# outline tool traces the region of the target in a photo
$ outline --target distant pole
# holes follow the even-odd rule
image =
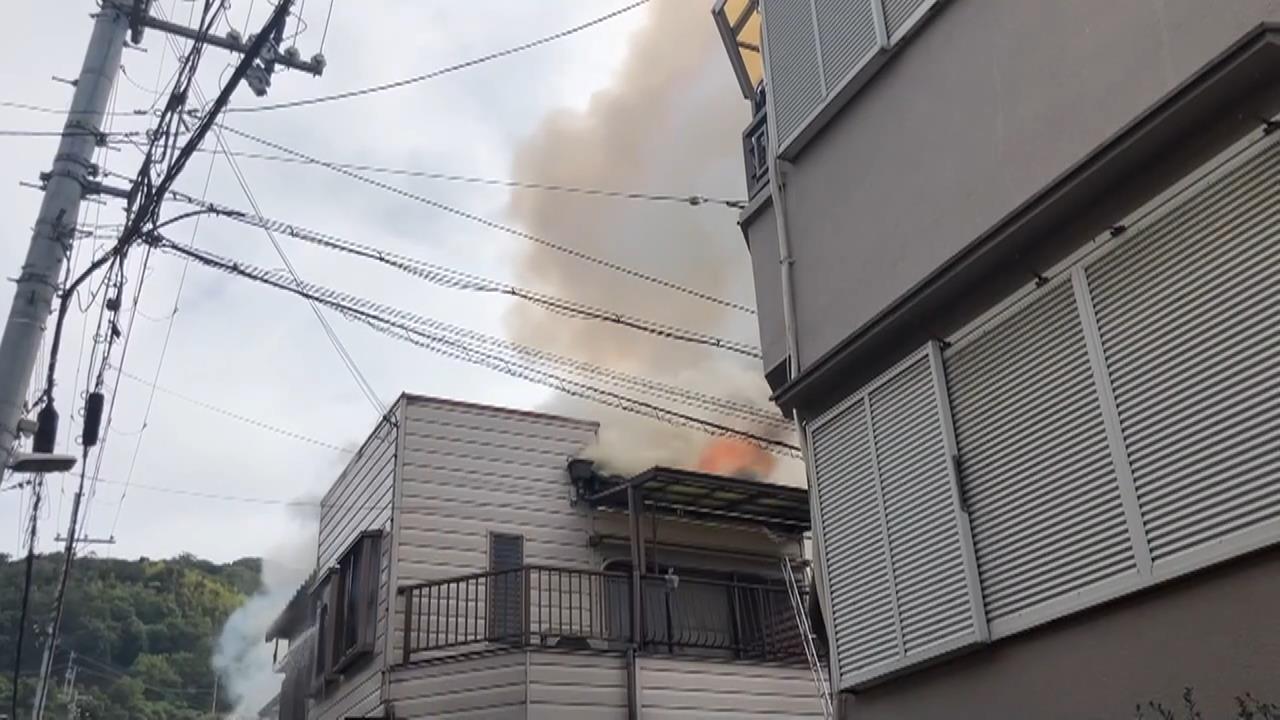
[[[127,16],[114,5],[106,4],[97,15],[75,88],[64,132],[52,165],[22,271],[18,274],[16,291],[0,343],[0,469],[8,467],[18,436],[18,429],[45,326],[51,314],[64,260],[70,252],[81,202],[92,176],[93,153],[100,142],[105,142],[101,130],[110,94],[120,67],[122,51],[129,25]]]
[[[219,675],[215,672],[213,687],[211,713],[216,717],[217,713],[218,691],[219,679]]]

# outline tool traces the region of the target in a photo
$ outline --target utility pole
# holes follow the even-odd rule
[[[95,143],[104,142],[100,128],[120,63],[126,32],[137,45],[147,27],[220,47],[242,55],[230,77],[179,153],[184,164],[212,126],[205,121],[220,114],[241,80],[245,80],[257,96],[265,95],[276,64],[320,75],[326,65],[322,54],[302,62],[295,48],[280,49],[284,27],[294,0],[279,0],[260,34],[244,40],[234,30],[224,38],[215,38],[205,29],[195,30],[150,17],[151,0],[102,0],[73,100],[62,143],[47,181],[43,204],[0,347],[0,470],[11,466],[29,384],[45,325],[50,317],[64,259],[69,255],[80,203],[87,191],[103,192],[91,162]],[[43,718],[67,584],[79,532],[78,518],[84,491],[84,473],[73,499],[68,530],[65,536],[63,567],[54,601],[32,713],[33,720]],[[58,458],[52,455],[57,419],[50,386],[45,407],[35,430],[37,455],[46,455],[45,464]],[[153,192],[156,199],[164,197],[176,176],[167,175]],[[56,360],[59,336],[56,330],[51,352]],[[126,234],[141,227],[127,227],[121,244],[134,240]],[[84,458],[97,437],[92,442],[86,434]],[[115,543],[114,538],[89,542]],[[48,383],[52,383],[54,370],[51,364]]]
[[[96,146],[106,142],[101,130],[110,94],[120,67],[123,47],[129,28],[129,17],[116,6],[106,4],[97,14],[75,89],[65,128],[44,191],[44,195],[0,344],[0,469],[7,468],[19,437],[18,428],[44,330],[51,313],[64,261],[70,252],[80,207],[87,186],[97,172],[91,160]]]
[[[217,713],[218,694],[219,674],[215,672],[213,687],[212,697],[211,714],[216,717]]]

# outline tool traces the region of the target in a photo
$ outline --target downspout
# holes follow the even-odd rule
[[[793,284],[793,271],[794,260],[789,238],[782,166],[779,156],[779,141],[775,118],[773,94],[768,79],[770,74],[768,26],[764,0],[760,0],[762,50],[766,79],[766,87],[769,187],[776,223],[785,334],[788,355],[787,359],[788,381],[794,380],[800,372],[798,333]]]
[[[771,79],[768,24],[765,8],[769,0],[759,0],[758,10],[761,15],[761,50],[766,88],[769,178],[770,196],[776,222],[784,327],[787,349],[787,380],[792,382],[800,373],[798,330],[795,302],[793,266],[794,260],[788,229],[784,178],[780,156],[780,139],[777,130]],[[818,594],[827,633],[829,661],[829,686],[836,687],[839,675],[834,639],[834,622],[831,612],[831,600],[827,587],[817,487],[810,462],[811,457],[807,434],[798,409],[793,408],[791,415],[797,434],[798,442],[805,467],[813,534],[813,581]]]

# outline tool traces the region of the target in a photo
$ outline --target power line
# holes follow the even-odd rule
[[[134,382],[150,388],[155,391],[183,401],[200,408],[285,437],[343,453],[353,453],[350,449],[255,419],[249,416],[222,408],[169,388],[155,384],[121,369],[116,368],[121,376]]]
[[[145,131],[126,131],[104,132],[89,130],[67,130],[55,131],[0,129],[0,137],[81,137],[90,136],[103,140],[115,138],[125,138],[145,135]]]
[[[174,300],[156,366],[155,375],[144,411],[140,430],[136,438],[126,478],[108,536],[114,537],[129,486],[134,474],[142,443],[148,424],[156,393],[156,385],[159,381],[164,365],[176,321],[190,263],[184,263],[180,276]],[[202,198],[208,193],[216,158],[211,156],[202,191]],[[201,219],[198,215],[193,224],[189,244],[194,248]],[[139,278],[139,294],[135,299],[130,325],[138,313],[138,302],[143,278]],[[122,366],[118,372],[124,372]]]
[[[196,260],[201,264],[318,302],[384,333],[445,356],[486,367],[572,395],[672,424],[696,429],[710,434],[734,436],[780,454],[794,456],[799,448],[785,441],[644,401],[567,375],[585,376],[721,414],[738,417],[780,433],[789,428],[785,420],[761,408],[698,393],[511,343],[334,291],[312,285],[298,288],[272,272],[191,250],[158,237],[154,239],[160,249]]]
[[[180,193],[175,193],[176,199],[226,215],[246,225],[270,230],[327,249],[374,261],[430,283],[451,289],[501,294],[528,302],[547,311],[567,317],[609,323],[668,339],[721,349],[755,358],[761,357],[757,346],[601,308],[501,282],[408,256],[306,229],[291,223],[255,216],[213,203],[198,200]]]
[[[312,304],[311,308],[335,351],[362,393],[378,414],[382,415],[382,408],[375,389],[360,370],[354,359],[319,308]],[[230,150],[219,128],[215,124],[214,131],[218,147],[223,152],[228,164],[243,193],[258,217],[262,215],[261,209],[247,181],[235,159],[229,154]],[[296,283],[301,282],[290,261],[273,233],[268,229],[263,229]],[[170,36],[166,36],[170,50],[179,58],[183,57],[174,39]],[[204,105],[205,101],[199,84],[193,80],[192,88],[198,100]],[[163,13],[157,5],[157,13],[163,17]]]
[[[72,116],[84,114],[92,114],[91,111],[70,111],[64,108],[58,108],[11,101],[0,101],[0,107],[4,107],[46,114],[54,114],[62,116]],[[108,111],[101,114],[106,117],[127,116],[143,116],[148,115],[149,111],[141,109],[130,111]]]
[[[506,234],[530,241],[555,251],[670,290],[747,314],[755,315],[756,311],[748,306],[703,292],[585,252],[446,204],[315,158],[303,153],[223,124],[222,129],[276,150],[300,158],[361,182]]]
[[[489,354],[596,379],[655,397],[671,400],[756,423],[770,424],[789,429],[790,425],[784,418],[771,410],[748,403],[725,399],[535,348],[420,315],[413,312],[314,284],[304,283],[297,287],[306,293],[305,297],[317,297],[332,302],[331,306],[343,311],[354,307],[363,313],[359,317],[371,317],[427,331],[456,345],[480,349]],[[244,273],[256,280],[272,285],[288,283],[281,273],[230,260],[204,251],[194,252],[161,238],[160,248],[234,274]]]
[[[503,50],[451,65],[423,74],[399,80],[343,92],[286,102],[249,107],[230,107],[227,112],[257,112],[314,105],[329,102],[386,91],[418,83],[532,49],[578,33],[648,4],[649,0],[639,0],[630,4],[576,26]]]
[[[743,209],[748,201],[700,194],[659,193],[596,188],[563,184],[508,180],[434,171],[420,170],[355,163],[317,162],[291,156],[246,152],[236,152],[234,157],[299,165],[331,165],[338,168],[356,171],[474,185],[552,192],[616,199],[684,204],[692,206],[717,205],[733,209]],[[211,149],[201,149],[200,152],[218,152]]]

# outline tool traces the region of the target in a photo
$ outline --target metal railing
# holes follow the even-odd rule
[[[769,151],[767,117],[766,111],[762,108],[756,114],[742,135],[743,154],[748,194],[748,198],[754,198],[756,194],[766,189],[769,182],[769,166],[768,157]]]
[[[421,654],[491,645],[531,646],[579,649],[622,650],[631,646],[631,578],[630,574],[535,566],[527,566],[510,570],[480,573],[400,588],[399,600],[403,615],[402,658],[404,663]],[[642,579],[643,632],[639,649],[652,652],[777,661],[800,662],[805,659],[804,645],[785,586],[699,579],[674,575],[645,575]]]

